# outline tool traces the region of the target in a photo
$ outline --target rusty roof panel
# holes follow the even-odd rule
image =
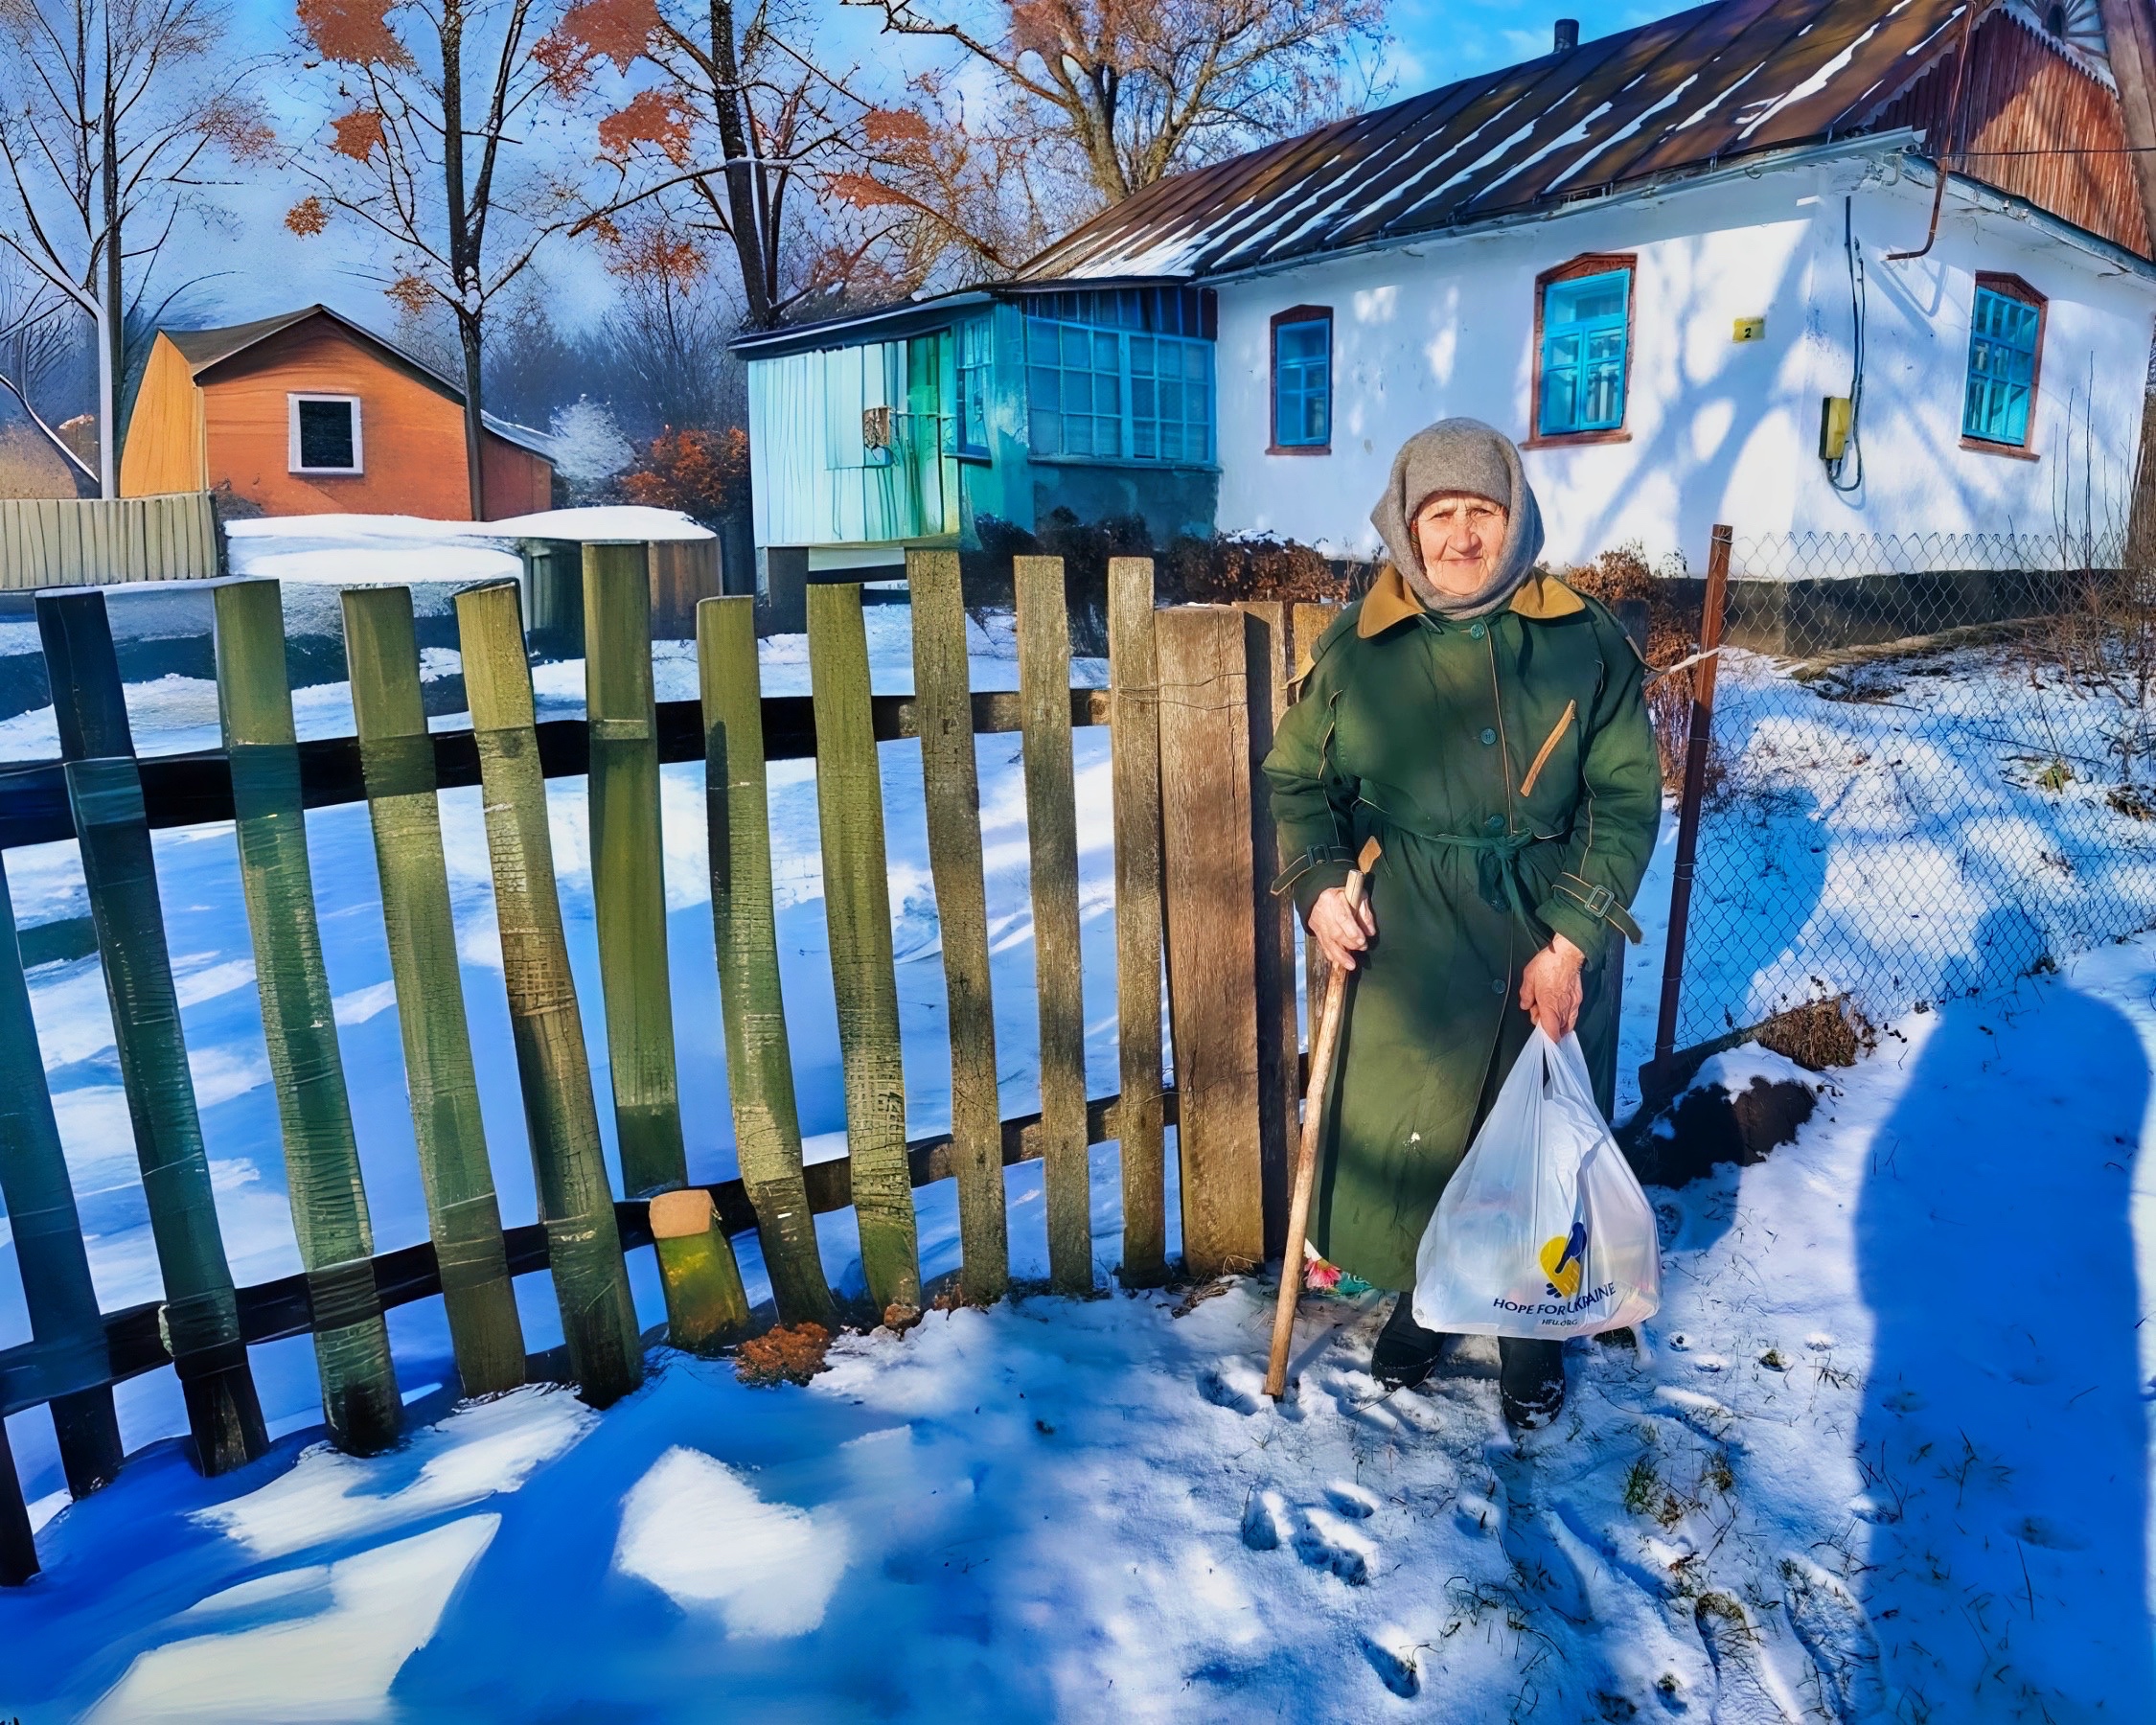
[[[1013,279],[1021,282],[1217,274],[1512,213],[1752,153],[1880,128],[1898,116],[1897,98],[1961,47],[1968,7],[1986,12],[1997,0],[1720,0],[1574,49],[1480,76],[1163,182],[1109,210],[1032,260]],[[2053,212],[2105,233],[2139,222],[2099,219],[2082,208]]]

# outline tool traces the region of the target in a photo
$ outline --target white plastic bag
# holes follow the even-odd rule
[[[1655,1215],[1597,1108],[1576,1034],[1555,1043],[1537,1027],[1508,1076],[1461,1164],[1447,1184],[1418,1249],[1412,1316],[1423,1327],[1439,1332],[1549,1339],[1590,1334],[1637,1323],[1658,1310],[1662,1288]]]

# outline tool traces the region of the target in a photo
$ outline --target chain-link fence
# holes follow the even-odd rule
[[[2119,536],[1800,536],[1733,540],[1676,1046],[1696,1046],[1817,1000],[1839,998],[1874,1023],[1951,996],[1988,990],[2156,922],[2156,578],[2125,564]]]

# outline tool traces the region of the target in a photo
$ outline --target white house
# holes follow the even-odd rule
[[[873,540],[830,533],[800,548],[825,567],[895,557],[903,543],[970,542],[990,515],[1027,527],[1059,502],[1083,514],[1133,508],[1173,532],[1209,502],[1215,531],[1273,533],[1348,553],[1376,549],[1365,517],[1399,442],[1432,419],[1468,413],[1517,437],[1544,505],[1552,561],[1581,561],[1627,540],[1700,564],[1714,521],[1748,535],[2049,534],[2063,525],[2122,526],[2156,316],[2156,273],[2094,0],[2037,9],[2015,0],[1722,0],[1619,34],[1557,51],[1157,185],[1080,228],[1005,281],[834,326],[798,328],[747,341],[761,522],[791,515],[764,479],[789,458],[804,361],[861,374],[861,344],[942,339],[972,356],[938,396],[933,363],[890,364],[939,479],[937,530]],[[850,416],[815,426],[817,467],[854,437]]]

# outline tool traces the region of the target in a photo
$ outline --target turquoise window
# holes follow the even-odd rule
[[[1330,315],[1281,321],[1273,325],[1273,428],[1276,448],[1325,448],[1330,444]]]
[[[1620,268],[1544,285],[1537,429],[1540,436],[1617,429],[1624,423],[1631,270]]]
[[[987,318],[973,318],[957,325],[955,368],[956,408],[953,418],[953,446],[956,452],[980,456],[989,455],[987,420],[993,341],[992,322]]]
[[[2013,293],[1980,285],[1975,295],[1961,430],[1970,438],[2020,448],[2027,446],[2036,376],[2041,322],[2041,306]]]
[[[1039,456],[1205,464],[1213,458],[1214,368],[1212,340],[1069,322],[1030,310],[1025,323],[1029,431],[1032,453]]]

